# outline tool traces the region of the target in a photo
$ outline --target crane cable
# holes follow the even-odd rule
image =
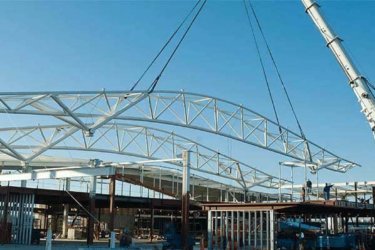
[[[131,91],[133,91],[137,86],[146,74],[156,61],[176,35],[184,24],[185,24],[188,19],[194,11],[201,1],[202,0],[199,0],[189,12],[185,17],[178,27],[176,29],[171,35],[163,46],[152,60],[138,79],[133,85],[130,90]]]
[[[257,24],[259,30],[263,40],[265,44],[273,65],[275,69],[279,80],[282,86],[283,90],[288,102],[296,122],[300,132],[301,136],[304,140],[306,144],[309,157],[310,161],[312,161],[312,158],[310,149],[309,145],[307,141],[301,125],[298,118],[292,103],[284,82],[281,76],[279,69],[275,60],[271,49],[266,38],[261,25],[254,8],[251,2],[251,0],[248,0],[249,4],[250,7]]]
[[[260,51],[257,39],[255,35],[255,31],[251,20],[248,8],[246,2],[246,0],[243,0],[244,5],[247,18],[252,35],[252,37],[254,41],[258,57],[262,70],[263,76],[265,80],[267,87],[268,92],[272,106],[277,123],[279,127],[279,131],[281,135],[282,133],[279,118],[275,104],[271,90],[267,75],[262,57]]]
[[[180,46],[182,42],[185,38],[187,34],[190,30],[195,21],[201,12],[207,1],[208,0],[204,0],[194,17],[191,21],[189,25],[182,36],[171,54],[163,67],[158,75],[154,80],[150,86],[149,85],[148,92],[149,94],[153,92],[159,81],[162,75],[172,59],[176,52]],[[198,1],[200,2],[202,0]]]

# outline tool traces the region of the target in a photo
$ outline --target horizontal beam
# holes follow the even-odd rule
[[[4,174],[0,175],[0,181],[3,182],[11,181],[34,180],[51,179],[72,178],[80,177],[99,176],[107,176],[114,175],[116,172],[114,167],[95,167],[97,168],[89,167],[82,167],[78,168],[69,168],[42,170],[35,170],[28,173],[10,174]]]
[[[344,182],[340,183],[329,183],[335,187],[350,187],[350,186],[354,187],[355,183],[356,182]],[[360,187],[367,186],[372,187],[370,186],[375,186],[375,181],[360,181],[362,182],[357,182],[358,189]],[[297,184],[293,185],[282,185],[282,188],[285,189],[297,188],[298,189],[302,188],[303,184]],[[319,188],[323,188],[325,185],[325,183],[319,183],[318,186]],[[313,184],[313,187],[316,188],[316,184]]]

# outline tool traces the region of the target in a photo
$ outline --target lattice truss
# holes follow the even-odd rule
[[[306,162],[311,169],[316,170],[323,166],[328,169],[341,172],[345,172],[359,164],[344,159],[291,131],[278,125],[269,119],[243,106],[227,101],[207,96],[183,92],[161,91],[151,93],[143,92],[115,92],[103,91],[99,92],[0,93],[0,112],[12,117],[16,114],[33,120],[37,119],[39,126],[4,128],[0,130],[0,152],[26,163],[49,150],[76,150],[95,151],[130,155],[152,159],[172,158],[185,149],[191,150],[196,164],[192,164],[195,170],[210,174],[214,174],[237,181],[243,188],[258,185],[277,187],[273,177],[257,169],[226,156],[188,139],[165,131],[143,127],[133,127],[121,123],[125,122],[151,122],[183,127],[220,135],[292,158],[299,162]],[[62,125],[44,125],[58,123]]]
[[[46,151],[61,150],[68,150],[87,151],[107,153],[130,156],[140,158],[156,160],[172,159],[181,158],[181,152],[187,150],[191,152],[191,169],[202,174],[213,175],[223,178],[233,180],[243,188],[250,188],[254,186],[261,186],[271,188],[277,188],[279,184],[279,179],[245,163],[241,162],[179,135],[158,129],[143,126],[129,125],[117,123],[109,123],[97,129],[95,134],[90,137],[85,136],[81,129],[68,125],[28,127],[3,129],[0,129],[0,136],[6,139],[8,145],[26,162],[30,162]],[[170,161],[170,165],[182,166],[182,161]]]

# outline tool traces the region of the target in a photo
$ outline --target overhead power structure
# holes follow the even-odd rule
[[[302,0],[303,3],[306,9],[306,12],[312,19],[327,43],[327,47],[329,47],[333,53],[347,77],[348,77],[350,85],[358,99],[361,106],[361,111],[365,116],[371,128],[375,137],[375,98],[369,86],[371,86],[366,78],[362,76],[349,56],[342,44],[342,39],[339,38],[328,24],[319,9],[320,6],[313,0]]]

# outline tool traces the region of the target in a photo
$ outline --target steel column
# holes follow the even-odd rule
[[[185,250],[189,249],[189,217],[190,195],[190,151],[182,151],[183,167],[182,189],[182,226],[181,233],[182,245],[182,249]],[[215,220],[216,218],[216,212],[215,214]]]
[[[231,248],[232,250],[236,249],[234,247],[234,211],[229,212],[231,213],[231,218],[230,216],[231,222]]]
[[[110,215],[109,224],[109,229],[111,233],[114,229],[115,213],[115,186],[116,181],[115,176],[110,176],[109,191],[109,196],[110,200],[109,205],[110,205],[109,210]]]
[[[87,233],[87,245],[91,245],[93,244],[94,236],[94,218],[91,217],[95,214],[95,210],[96,182],[96,176],[92,176],[94,177],[90,177],[90,188],[89,199],[90,197],[89,204],[89,212],[88,216]],[[64,209],[64,214],[65,212],[65,207]]]
[[[212,241],[212,211],[208,211],[208,217],[207,234],[208,246],[208,250],[213,250]]]
[[[270,244],[270,248],[268,249],[273,250],[275,249],[275,219],[274,210],[270,210],[272,211],[269,211],[269,215],[270,221],[269,219],[270,229],[270,240],[269,238]]]

